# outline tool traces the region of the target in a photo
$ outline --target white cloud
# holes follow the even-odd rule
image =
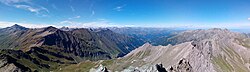
[[[55,9],[58,9],[56,5],[54,4],[50,5]]]
[[[75,16],[77,17],[73,17],[76,18],[80,18],[82,16]]]
[[[95,11],[93,9],[90,16],[91,17],[95,15]]]
[[[120,27],[120,25],[116,25],[106,20],[100,20],[92,22],[79,22],[66,20],[59,23],[67,27],[74,28],[81,28],[96,27]]]
[[[18,3],[30,3],[30,0],[0,0],[0,2],[6,4],[6,5],[10,5]]]
[[[17,8],[28,10],[31,12],[39,13],[40,9],[34,8],[30,6],[26,5],[15,5],[16,9]]]
[[[123,10],[122,9],[122,8],[123,7],[119,6],[115,8],[114,9],[114,10],[119,11]]]
[[[0,2],[8,6],[10,6],[20,9],[26,10],[36,14],[36,15],[47,16],[47,15],[49,12],[49,10],[47,8],[40,6],[36,4],[34,4],[30,1],[32,0],[0,0]]]
[[[16,24],[29,28],[39,28],[51,26],[58,27],[58,26],[47,24],[36,24],[28,23],[24,23],[12,22],[0,21],[0,28],[10,27],[11,26],[15,24]]]
[[[70,6],[70,7],[73,13],[74,11],[75,13],[75,10],[73,6]]]
[[[74,22],[67,20],[63,21],[61,21],[60,24],[74,24]]]
[[[117,11],[122,11],[123,9],[126,5],[121,5],[123,6],[118,6],[113,9]]]
[[[21,9],[23,9],[31,12],[37,14],[37,15],[46,16],[47,13],[49,13],[49,10],[43,7],[34,7],[27,5],[14,5],[14,7]]]
[[[250,18],[247,19],[250,20]]]
[[[78,16],[68,18],[68,20],[74,19],[78,19],[82,17],[78,15]]]

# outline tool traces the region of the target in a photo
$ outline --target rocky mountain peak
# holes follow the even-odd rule
[[[45,31],[54,32],[58,30],[60,30],[55,27],[51,26],[50,26],[48,27],[43,28],[44,30]]]
[[[65,31],[70,31],[74,29],[72,28],[71,28],[63,26],[63,27],[59,29]]]
[[[28,28],[22,26],[17,24],[14,25],[10,27],[7,27],[15,30],[27,30]]]
[[[51,26],[49,26],[44,29],[56,29],[58,28]]]

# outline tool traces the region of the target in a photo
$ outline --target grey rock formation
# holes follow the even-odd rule
[[[6,59],[1,59],[0,62],[0,72],[21,72],[21,69],[15,66],[12,62],[10,65]]]
[[[31,72],[31,70],[27,68],[20,64],[16,63],[16,60],[13,58],[9,56],[5,55],[0,55],[0,72]]]
[[[125,60],[125,64],[119,63],[118,68],[120,65],[124,65],[135,68],[140,71],[144,72],[147,70],[151,70],[152,72],[152,65],[154,65],[162,61],[162,65],[169,71],[178,72],[249,72],[250,70],[249,65],[250,67],[250,43],[250,39],[244,34],[234,32],[230,32],[230,31],[226,29],[222,29],[214,28],[215,29],[201,30],[194,30],[186,31],[175,36],[169,39],[174,45],[162,46],[153,46],[148,43],[147,43],[126,55],[123,59]],[[143,69],[145,70],[140,70]]]
[[[191,66],[188,61],[184,58],[180,60],[179,63],[173,66],[171,66],[168,70],[168,72],[194,72],[191,70],[193,70]]]
[[[167,72],[167,69],[161,64],[158,64],[154,65],[144,65],[141,67],[136,67],[130,66],[129,68],[125,69],[122,71],[120,72]]]

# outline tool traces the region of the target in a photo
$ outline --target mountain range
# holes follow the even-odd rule
[[[86,60],[101,60],[110,59],[118,57],[123,56],[144,43],[143,41],[132,37],[116,33],[108,29],[96,31],[92,31],[88,29],[83,28],[75,29],[68,31],[61,30],[51,26],[43,28],[37,28],[31,29],[23,27],[16,24],[10,27],[0,29],[0,41],[1,55],[3,60],[7,62],[7,63],[0,66],[6,68],[10,68],[8,62],[13,63],[17,70],[26,71],[35,71],[48,70],[53,69],[53,67],[60,66],[60,64],[68,64],[77,63]],[[54,66],[50,65],[50,63],[55,63]],[[12,60],[16,60],[15,63],[11,62]],[[28,62],[30,64],[25,64]]]
[[[166,38],[167,39],[178,34],[179,33],[185,31],[184,29],[172,28],[162,28],[146,27],[108,27],[108,29],[109,29],[117,33],[118,33],[134,37],[145,41],[153,45],[168,45],[168,43],[166,42]]]
[[[116,27],[98,28],[69,28],[65,27],[61,28],[52,27],[52,26],[41,28],[27,28],[16,24],[12,26],[0,29],[0,72],[47,72],[51,71],[56,72],[111,72],[115,71],[122,72],[250,72],[250,35],[243,33],[233,32],[227,29],[214,28],[210,29],[184,30],[180,30],[165,28],[142,28],[124,27],[120,28]]]
[[[102,70],[110,71],[133,72],[249,72],[250,70],[249,58],[250,50],[250,40],[249,35],[230,31],[226,29],[212,28],[214,29],[209,29],[205,30],[201,29],[195,30],[188,30],[180,33],[167,39],[168,43],[171,43],[166,46],[155,46],[149,43],[146,43],[140,47],[132,51],[124,57],[116,59],[106,61],[92,62],[87,62],[94,64],[90,70],[90,72],[96,72]],[[64,71],[70,68],[76,65],[65,67]],[[82,62],[82,64],[77,66],[84,66]]]

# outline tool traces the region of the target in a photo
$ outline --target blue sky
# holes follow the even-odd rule
[[[73,27],[96,27],[119,26],[154,27],[180,27],[209,28],[213,27],[224,28],[246,28],[250,27],[250,0],[0,0],[0,27],[4,27],[9,26],[16,23],[29,27],[42,27],[50,25],[58,27],[64,26]]]

